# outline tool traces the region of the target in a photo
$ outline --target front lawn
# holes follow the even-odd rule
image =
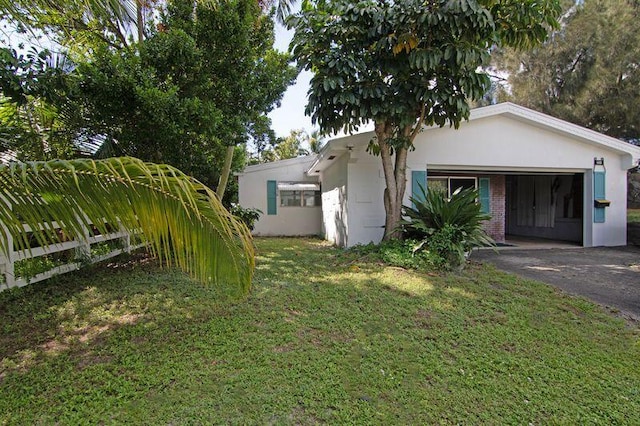
[[[487,266],[471,265],[461,276],[426,274],[370,263],[316,240],[292,239],[259,239],[256,276],[252,293],[246,301],[225,301],[215,290],[195,284],[178,271],[159,269],[156,264],[138,256],[0,294],[0,424],[90,424],[105,423],[150,424],[434,424],[512,423],[517,424],[619,424],[636,422],[640,411],[640,333],[637,327],[609,315],[585,300],[569,297],[547,286],[508,275]]]
[[[628,223],[639,222],[640,222],[640,209],[633,209],[629,208],[628,210],[627,208],[627,219]]]

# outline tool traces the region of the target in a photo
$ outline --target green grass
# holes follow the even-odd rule
[[[424,274],[367,262],[317,240],[257,239],[258,255],[254,288],[248,300],[234,302],[172,270],[160,270],[155,264],[140,257],[99,266],[20,289],[0,293],[0,424],[345,424],[555,424],[620,424],[637,422],[640,411],[640,335],[638,327],[611,316],[586,300],[569,297],[547,286],[498,272],[492,268],[473,264],[460,275]]]
[[[627,221],[630,222],[640,222],[640,209],[629,209],[631,208],[627,209]]]

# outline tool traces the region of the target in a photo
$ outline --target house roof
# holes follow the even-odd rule
[[[525,122],[531,125],[575,138],[585,143],[606,148],[615,152],[629,155],[628,169],[636,166],[640,161],[640,147],[583,127],[509,102],[499,104],[473,109],[470,114],[469,121],[501,115]],[[357,134],[336,138],[329,141],[306,172],[311,175],[317,174],[329,165],[329,157],[333,156],[337,157],[356,147],[360,147],[368,143],[375,137],[375,132],[367,131]],[[425,126],[424,130],[439,128],[436,126]]]
[[[253,165],[248,166],[241,172],[234,174],[238,176],[243,174],[283,167],[307,163],[311,164],[317,158],[317,154],[314,154],[305,156],[288,159],[281,160]]]

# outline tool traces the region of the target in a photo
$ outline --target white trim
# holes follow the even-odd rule
[[[248,173],[257,172],[277,168],[293,165],[302,164],[306,162],[311,162],[315,160],[318,156],[318,154],[311,155],[282,160],[259,164],[247,166],[242,172],[235,173],[234,175],[239,176]]]
[[[295,191],[320,191],[320,184],[311,182],[297,182],[279,181],[277,184],[278,191],[286,190]]]

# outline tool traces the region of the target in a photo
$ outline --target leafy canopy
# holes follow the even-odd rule
[[[442,126],[449,123],[456,125],[468,115],[467,99],[479,99],[489,86],[489,78],[477,67],[488,62],[490,50],[494,45],[529,46],[544,40],[549,26],[553,26],[559,9],[556,1],[513,0],[497,1],[489,0],[373,1],[367,0],[355,1],[340,0],[336,1],[303,1],[302,11],[288,20],[289,26],[295,29],[292,50],[301,67],[314,71],[306,110],[323,131],[353,130],[370,120],[388,122],[398,130],[415,124],[422,115],[425,124]]]
[[[495,67],[508,73],[507,85],[501,96],[523,105],[618,138],[629,140],[640,139],[640,68],[638,62],[640,54],[640,2],[624,0],[586,0],[577,4],[573,1],[566,4],[561,25],[542,46],[523,52],[505,49],[493,58]]]
[[[274,29],[271,17],[263,14],[254,0],[221,1],[219,7],[214,8],[198,4],[194,9],[192,1],[174,0],[169,2],[161,19],[162,25],[138,45],[139,51],[99,49],[92,60],[80,64],[71,94],[83,120],[76,125],[96,135],[104,135],[110,143],[106,155],[129,155],[148,161],[168,163],[195,177],[212,187],[218,182],[226,147],[242,145],[252,138],[273,138],[267,114],[280,100],[285,89],[295,77],[295,69],[289,65],[290,56],[273,50]]]

